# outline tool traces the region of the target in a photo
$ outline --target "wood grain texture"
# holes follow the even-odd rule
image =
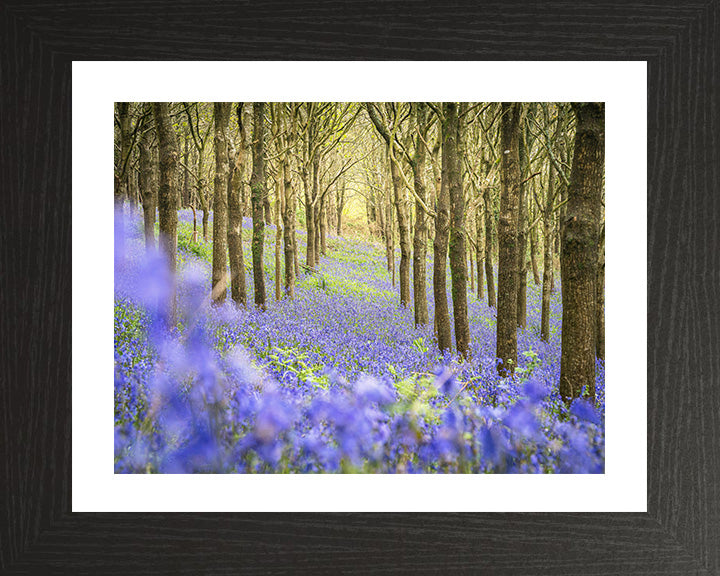
[[[0,216],[0,572],[11,574],[383,573],[554,574],[720,574],[720,266],[719,25],[718,1],[673,3],[660,1],[514,2],[384,2],[330,1],[206,2],[72,1],[12,2],[0,4],[0,188],[4,200]],[[71,300],[71,61],[75,59],[489,59],[625,59],[648,60],[648,514],[372,514],[248,515],[70,514]]]

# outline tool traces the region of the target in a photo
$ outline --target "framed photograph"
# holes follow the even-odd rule
[[[720,568],[716,395],[714,391],[716,307],[712,289],[716,220],[718,102],[713,38],[718,34],[717,3],[678,6],[524,5],[444,9],[421,4],[406,14],[378,3],[322,9],[323,24],[306,19],[313,8],[160,6],[88,9],[62,4],[39,8],[18,4],[2,9],[2,179],[9,196],[3,255],[3,400],[1,570],[8,573],[481,572],[516,574],[718,573]],[[502,365],[484,365],[482,321],[497,322],[497,344],[487,357],[505,357],[499,342],[502,302],[494,315],[473,287],[467,307],[476,323],[464,344],[457,278],[480,283],[479,266],[494,257],[500,294],[516,256],[479,246],[487,228],[480,205],[505,223],[514,189],[526,189],[518,233],[530,236],[548,208],[548,232],[526,241],[529,278],[534,240],[550,249],[590,219],[606,268],[607,351],[591,350],[592,384],[562,388],[560,334],[542,336],[541,305],[527,310],[539,331],[516,345],[511,379]],[[212,428],[223,391],[203,387],[201,411],[192,385],[175,405],[157,372],[141,383],[141,401],[124,384],[139,377],[136,303],[160,302],[162,263],[132,265],[132,249],[146,249],[155,227],[143,220],[143,150],[158,155],[159,246],[163,255],[163,197],[171,188],[180,216],[173,245],[182,290],[157,309],[157,321],[174,322],[181,339],[152,341],[153,322],[142,327],[167,375],[202,362],[223,367],[224,383],[253,381],[252,398],[232,396],[231,410],[250,414]],[[198,347],[181,348],[193,335],[193,310],[213,316],[213,338],[239,338],[225,331],[237,287],[215,270],[218,211],[207,222],[211,190],[253,213],[245,241],[248,293],[258,307],[286,306],[269,327],[248,316],[264,345],[246,339],[213,360]],[[437,222],[447,192],[450,209],[451,355],[443,356],[442,325],[424,327],[408,268],[401,202],[392,193],[395,178],[404,187],[415,231],[420,213]],[[286,347],[292,309],[301,318],[304,297],[329,307],[333,292],[357,313],[348,340],[355,362],[337,362],[337,372],[308,368],[304,339]],[[304,261],[292,279],[266,263],[267,302],[262,306],[250,238],[256,221],[266,220],[266,244],[281,260],[288,201],[296,204],[297,245]],[[394,297],[411,326],[389,343],[395,355],[376,366],[378,334],[356,339],[378,322],[364,323],[357,302]],[[550,180],[584,179],[585,191],[596,190],[597,207],[547,192]],[[176,174],[164,173],[165,126],[188,145]],[[451,132],[473,161],[458,162],[469,195],[453,197]],[[425,176],[439,175],[426,197],[411,183],[418,149],[429,153]],[[605,153],[592,185],[592,148],[578,148],[580,126],[587,144],[600,125]],[[322,357],[340,337],[326,323],[314,338]],[[233,183],[243,152],[253,158],[246,183]],[[310,390],[292,403],[278,391],[290,382]],[[312,141],[324,128],[323,160],[312,168]],[[458,230],[479,255],[457,259]],[[544,343],[557,365],[524,355]],[[269,203],[264,207],[258,178],[265,156]],[[119,189],[131,218],[113,222]],[[195,276],[203,287],[202,302],[187,302]],[[515,186],[509,185],[515,152],[520,165]],[[283,189],[283,165],[298,183]],[[207,432],[232,436],[221,448]],[[433,158],[433,141],[443,142],[443,153]],[[295,322],[296,333],[310,332],[309,323]],[[115,165],[115,190],[111,195],[109,171]],[[348,274],[350,260],[363,282]],[[593,348],[599,342],[593,312]],[[112,363],[116,394],[108,382]],[[303,187],[303,166],[312,174]]]

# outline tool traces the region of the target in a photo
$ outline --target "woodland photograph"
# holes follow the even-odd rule
[[[114,473],[472,473],[603,474],[605,467],[605,104],[596,102],[115,102],[114,113]]]

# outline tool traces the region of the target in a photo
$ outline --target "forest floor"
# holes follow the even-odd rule
[[[116,260],[115,305],[115,464],[117,472],[602,472],[604,468],[604,364],[597,362],[597,405],[578,401],[568,410],[559,398],[561,307],[559,281],[551,300],[550,343],[540,341],[540,289],[528,274],[527,330],[518,330],[518,370],[513,378],[498,378],[495,361],[496,311],[474,293],[468,295],[471,341],[469,362],[438,350],[431,326],[414,328],[412,307],[403,308],[386,267],[384,246],[376,242],[330,236],[316,273],[299,272],[295,299],[275,301],[275,227],[267,226],[264,252],[267,311],[233,306],[230,300],[222,307],[209,306],[212,242],[192,241],[192,212],[181,210],[178,225],[178,328],[167,330],[163,321],[170,284],[159,259],[145,256],[140,213],[126,220],[125,254]],[[243,234],[248,302],[253,302],[250,244],[251,221],[245,218]],[[428,259],[427,293],[431,323],[433,317],[432,260]],[[300,263],[304,262],[306,233],[296,231]]]

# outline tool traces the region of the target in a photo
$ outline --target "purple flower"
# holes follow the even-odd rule
[[[355,393],[366,402],[375,402],[382,405],[392,403],[395,397],[393,392],[390,388],[378,379],[364,374],[356,383],[355,388]]]
[[[581,421],[589,422],[596,425],[600,425],[600,417],[597,411],[591,403],[581,398],[577,398],[573,402],[570,408],[570,413]]]

